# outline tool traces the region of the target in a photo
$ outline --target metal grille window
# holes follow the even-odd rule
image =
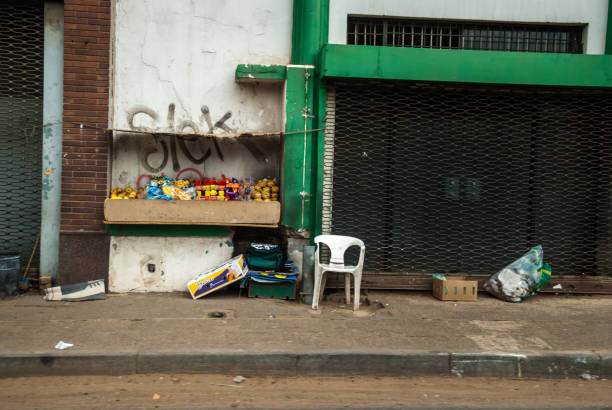
[[[493,273],[520,256],[531,246],[542,243],[546,260],[552,262],[554,274],[612,274],[612,92],[599,90],[574,90],[417,84],[398,82],[338,82],[327,106],[336,109],[328,118],[326,144],[326,166],[333,166],[333,173],[326,171],[326,186],[330,197],[324,196],[324,216],[332,219],[325,227],[334,233],[355,236],[364,240],[367,248],[366,270],[371,272],[426,273],[434,272]]]
[[[482,50],[558,53],[570,53],[579,54],[583,52],[582,37],[583,26],[573,25],[545,25],[488,23],[449,21],[430,21],[418,20],[352,17],[348,16],[347,43],[354,45],[365,45],[422,48]]]
[[[0,253],[18,253],[21,257],[21,265],[25,266],[40,228],[42,147],[43,40],[44,9],[42,1],[22,0],[4,1],[0,11],[0,94],[0,175],[2,179],[2,188],[0,192],[0,231],[3,240],[0,249]],[[38,266],[38,256],[36,256],[32,266]]]

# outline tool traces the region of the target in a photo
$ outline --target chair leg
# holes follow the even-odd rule
[[[314,286],[312,298],[312,309],[318,309],[319,302],[320,298],[321,288],[322,273],[320,267],[318,269],[315,265],[314,274]]]
[[[359,311],[360,297],[361,274],[361,273],[362,272],[354,272],[354,311]]]
[[[350,278],[350,273],[345,273],[345,302],[347,305],[350,304]]]
[[[320,301],[324,295],[324,292],[328,276],[329,273],[324,271],[322,273],[321,286],[319,299],[320,297]]]

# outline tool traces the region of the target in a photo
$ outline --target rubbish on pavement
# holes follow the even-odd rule
[[[243,255],[239,255],[222,264],[195,277],[187,283],[188,290],[193,299],[197,299],[203,296],[215,291],[241,279],[248,273],[249,269]]]
[[[245,377],[241,376],[236,376],[233,380],[234,382],[239,384],[240,383],[244,382],[246,379]]]
[[[154,400],[156,400],[160,399],[160,395],[156,393],[152,396],[153,401]]]
[[[561,284],[556,284],[558,285],[554,285],[552,288],[552,289],[559,290],[563,288]]]
[[[434,274],[433,277],[433,296],[440,300],[447,301],[477,301],[478,285],[478,280],[469,280],[462,276],[453,276],[445,277],[444,275]]]
[[[585,380],[589,381],[598,379],[598,376],[589,374],[590,373],[584,373],[580,375],[580,379],[581,377],[584,381]]]
[[[106,299],[104,280],[101,279],[97,280],[74,284],[58,286],[50,288],[44,290],[45,294],[44,299],[48,301],[81,301]]]
[[[211,384],[211,385],[215,386],[230,387],[235,388],[239,388],[242,386],[234,385],[227,384],[215,383],[217,384]]]
[[[62,350],[69,348],[74,346],[74,344],[64,342],[60,340],[55,346],[55,349]]]
[[[503,300],[514,302],[521,302],[527,297],[535,293],[540,290],[542,286],[548,282],[551,276],[551,269],[549,264],[543,264],[543,250],[541,245],[538,245],[518,259],[490,277],[484,284],[484,289],[489,293]]]
[[[39,281],[38,285],[40,293],[43,295],[45,294],[45,290],[51,287],[52,281],[53,281],[53,277],[48,275],[40,275],[39,277]]]

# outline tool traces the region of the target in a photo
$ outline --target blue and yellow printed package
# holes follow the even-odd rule
[[[245,259],[243,255],[239,255],[204,273],[199,274],[187,283],[187,288],[193,299],[197,299],[203,296],[213,292],[229,284],[242,279],[248,272],[248,268]]]

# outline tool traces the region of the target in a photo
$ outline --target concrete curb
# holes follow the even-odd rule
[[[119,352],[115,353],[54,351],[50,352],[0,352],[0,377],[79,375],[109,375],[163,373],[188,373],[257,375],[292,376],[433,376],[524,378],[576,378],[586,374],[602,378],[612,378],[612,353],[561,352],[541,354],[467,353],[452,353],[421,351],[364,351],[360,352],[338,351],[292,353],[286,352],[201,351]]]

